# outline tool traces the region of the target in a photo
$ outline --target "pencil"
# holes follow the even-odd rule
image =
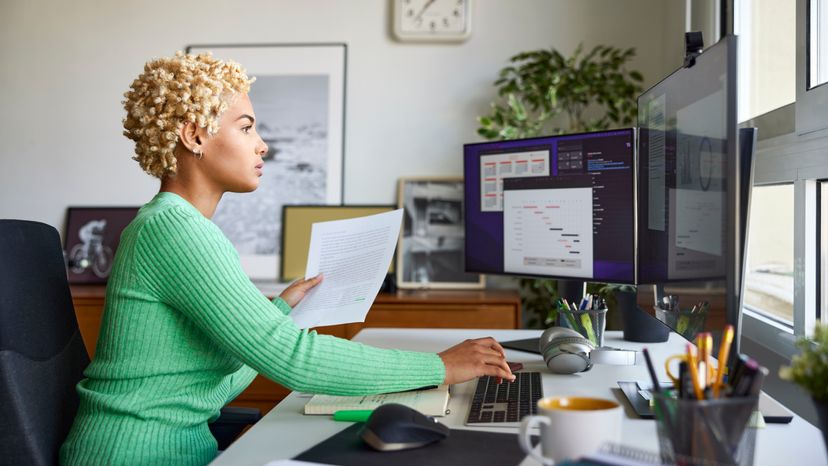
[[[734,327],[731,325],[726,325],[722,339],[718,356],[718,369],[713,389],[714,397],[719,398],[725,372],[729,355],[729,351],[734,337]]]
[[[689,343],[686,345],[687,351],[687,357],[694,393],[698,401],[704,399],[703,393],[699,381],[698,361],[697,361],[693,345]]]

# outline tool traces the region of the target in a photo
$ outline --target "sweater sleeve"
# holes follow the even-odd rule
[[[278,297],[276,297],[272,299],[272,303],[276,305],[276,306],[283,314],[287,316],[291,312],[292,308],[281,298],[277,296]]]
[[[136,245],[140,276],[144,277],[146,286],[162,301],[190,319],[215,342],[257,372],[293,390],[338,395],[361,395],[404,390],[443,383],[446,368],[437,354],[381,349],[311,331],[299,329],[285,313],[286,302],[269,302],[242,271],[235,249],[212,222],[176,206],[156,214],[144,224]]]
[[[231,375],[231,391],[226,401],[228,403],[233,400],[243,392],[252,382],[258,374],[255,370],[248,366],[243,365],[240,369]]]

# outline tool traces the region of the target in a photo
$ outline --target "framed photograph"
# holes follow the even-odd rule
[[[257,78],[249,94],[256,116],[256,130],[269,147],[259,188],[251,193],[228,193],[224,195],[212,219],[236,247],[243,267],[250,278],[256,280],[275,281],[278,277],[281,242],[280,236],[282,206],[286,204],[340,204],[343,197],[343,178],[345,91],[347,48],[344,43],[328,44],[191,45],[186,52],[196,54],[209,51],[218,58],[236,61],[246,68],[249,76]]]
[[[74,284],[101,284],[106,283],[111,271],[113,261],[123,229],[134,219],[140,207],[68,207],[67,212],[66,227],[64,237],[64,249],[66,256],[68,282]]]
[[[464,255],[463,178],[403,178],[399,180],[398,205],[404,209],[402,232],[397,250],[397,285],[401,288],[459,289],[464,288],[482,288],[486,285],[484,275],[465,272]]]

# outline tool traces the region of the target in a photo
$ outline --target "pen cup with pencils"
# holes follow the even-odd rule
[[[597,347],[603,347],[607,308],[576,310],[559,307],[558,312],[558,319],[561,326],[569,327],[576,331],[589,340]]]
[[[661,458],[667,464],[677,464],[691,466],[711,466],[715,465],[730,466],[749,466],[753,464],[756,435],[756,428],[749,426],[750,419],[758,404],[758,396],[734,397],[704,400],[686,399],[678,399],[663,393],[653,393],[654,410],[657,421]]]
[[[656,318],[664,323],[688,340],[694,339],[698,333],[704,330],[709,307],[706,303],[701,303],[690,309],[680,309],[678,306],[672,307],[659,303],[655,308]]]

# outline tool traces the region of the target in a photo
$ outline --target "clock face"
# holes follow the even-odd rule
[[[468,37],[470,30],[470,0],[394,0],[394,32],[398,39],[425,40],[462,40]]]

